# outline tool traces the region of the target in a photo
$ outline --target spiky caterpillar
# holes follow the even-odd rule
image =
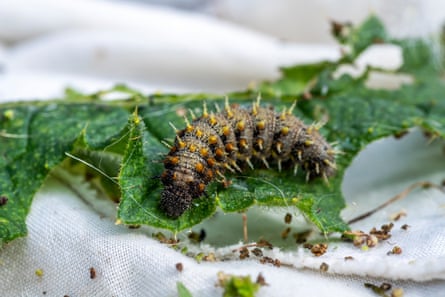
[[[192,119],[192,124],[186,120],[187,125],[185,129],[176,131],[175,141],[164,161],[165,170],[161,176],[161,180],[164,186],[160,202],[160,207],[170,218],[177,218],[191,206],[193,200],[203,195],[208,184],[216,178],[225,182],[224,171],[242,171],[242,165],[246,164],[253,168],[251,160],[259,160],[269,169],[269,161],[276,162],[280,171],[283,165],[293,165],[295,175],[299,166],[306,171],[306,180],[322,176],[325,180],[335,172],[335,151],[318,131],[319,125],[308,126],[292,114],[294,106],[280,113],[275,112],[272,108],[265,108],[260,106],[259,101],[255,102],[250,110],[244,109],[238,106],[230,106],[227,99],[224,111],[209,114],[204,104],[202,117]]]

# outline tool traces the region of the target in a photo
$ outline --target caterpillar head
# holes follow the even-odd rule
[[[184,191],[184,186],[172,184],[169,185],[166,185],[161,195],[160,206],[161,210],[169,217],[174,219],[177,218],[185,212],[191,205],[193,198],[191,193],[187,191]]]

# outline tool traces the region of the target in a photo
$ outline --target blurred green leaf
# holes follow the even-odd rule
[[[189,290],[185,287],[183,283],[179,282],[177,282],[178,297],[192,297],[192,295]]]
[[[252,282],[250,275],[245,276],[241,276],[226,274],[222,272],[218,272],[218,285],[224,289],[223,297],[254,297],[260,287],[260,284]]]

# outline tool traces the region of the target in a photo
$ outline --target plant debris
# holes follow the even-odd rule
[[[323,262],[320,266],[320,271],[323,272],[327,272],[329,268],[329,265],[327,263]]]
[[[397,221],[401,219],[402,217],[406,217],[407,215],[406,211],[402,210],[396,213],[391,215],[391,220],[393,221]]]
[[[385,282],[381,284],[380,287],[382,289],[386,291],[390,290],[392,287],[392,285],[388,283]]]
[[[288,226],[287,228],[283,230],[281,234],[281,238],[284,240],[285,238],[286,240],[291,230],[290,226],[289,228]]]
[[[292,220],[292,214],[288,213],[287,212],[284,218],[284,222],[287,224],[290,224]]]
[[[363,285],[367,288],[370,288],[372,291],[380,296],[385,297],[389,297],[385,292],[387,291],[379,286],[370,283],[366,283]]]
[[[188,234],[188,238],[193,242],[195,243],[199,243],[203,241],[206,237],[206,233],[204,229],[201,229],[199,233],[193,231]]]
[[[270,284],[266,283],[264,276],[263,277],[262,273],[259,273],[256,280],[256,283],[262,286],[266,286]]]
[[[405,224],[401,226],[401,229],[406,230],[407,230],[411,227],[409,226],[411,225]]]
[[[305,243],[310,235],[311,235],[312,231],[313,230],[309,230],[305,231],[297,233],[293,233],[293,235],[292,235],[296,242],[296,244],[300,244]]]
[[[353,245],[357,247],[361,247],[364,249],[371,247],[374,247],[381,241],[389,239],[391,236],[391,231],[395,224],[391,223],[382,225],[380,229],[374,227],[370,230],[368,234],[362,231],[347,231],[343,233],[342,237],[348,240],[352,240]]]
[[[182,272],[183,270],[183,264],[180,262],[179,262],[175,264],[175,267],[177,271]]]
[[[94,267],[90,267],[89,271],[90,273],[90,279],[95,279],[96,277],[96,271]]]
[[[35,270],[35,275],[39,277],[43,277],[44,273],[43,269],[39,269],[41,268]]]
[[[394,255],[398,255],[402,254],[402,248],[398,246],[394,246],[391,251],[390,251],[386,254],[390,255],[392,254]]]
[[[265,248],[272,249],[273,247],[273,245],[271,243],[264,239],[260,239],[259,241],[254,243],[246,244],[236,249],[232,250],[232,252],[240,252],[240,259],[244,259],[248,257],[249,257],[249,252],[248,248],[254,247],[256,251],[254,252],[258,254],[259,254],[261,250],[258,248]]]
[[[391,297],[402,297],[404,296],[404,292],[402,288],[395,288],[391,293]]]
[[[152,237],[156,239],[161,243],[166,244],[170,244],[174,245],[179,243],[179,239],[172,238],[168,238],[161,232],[157,232],[156,234],[152,234]]]
[[[389,296],[387,293],[390,289],[391,291],[392,285],[390,284],[385,282],[378,286],[370,283],[366,283],[363,285],[367,288],[370,288],[373,292],[380,296],[385,297],[403,297],[403,289],[401,288],[394,288],[391,292]]]
[[[385,224],[381,226],[380,230],[378,230],[374,227],[371,229],[369,233],[372,235],[376,236],[379,240],[385,240],[390,238],[391,236],[390,232],[394,226],[393,222],[388,224]]]
[[[247,247],[243,247],[240,249],[240,253],[239,257],[240,259],[244,259],[249,257],[249,249]]]
[[[263,256],[263,253],[261,249],[256,247],[257,248],[252,249],[252,251],[251,251],[255,256],[259,257]]]
[[[328,245],[325,243],[321,243],[313,245],[310,249],[313,255],[317,256],[318,257],[326,253],[327,249],[328,249]]]
[[[261,286],[267,285],[265,280],[261,273],[257,276],[256,282],[252,282],[250,275],[244,276],[239,276],[225,273],[221,271],[217,273],[217,281],[216,286],[224,289],[223,296],[226,297],[254,297],[257,292]]]
[[[263,256],[260,260],[261,265],[262,264],[267,264],[265,263],[272,264],[273,266],[280,267],[281,267],[282,264],[280,260],[278,259],[274,259],[272,258],[267,256]]]

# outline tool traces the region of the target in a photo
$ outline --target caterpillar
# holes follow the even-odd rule
[[[181,130],[175,128],[176,136],[175,140],[163,162],[165,169],[160,177],[164,187],[161,196],[159,207],[169,218],[177,218],[185,212],[191,205],[193,200],[203,195],[208,196],[205,190],[208,184],[214,180],[226,182],[224,175],[226,171],[241,172],[245,165],[254,168],[252,161],[261,161],[267,169],[270,161],[276,163],[280,172],[283,166],[293,166],[295,175],[300,166],[306,173],[306,180],[317,177],[321,177],[327,181],[328,177],[334,174],[336,168],[335,157],[336,151],[318,131],[322,125],[316,124],[306,125],[292,113],[295,103],[289,108],[280,113],[271,108],[260,107],[260,96],[249,110],[236,105],[229,105],[227,97],[225,103],[224,110],[209,113],[205,104],[201,116],[197,117],[192,113],[193,118],[191,123],[186,119],[186,127]]]

